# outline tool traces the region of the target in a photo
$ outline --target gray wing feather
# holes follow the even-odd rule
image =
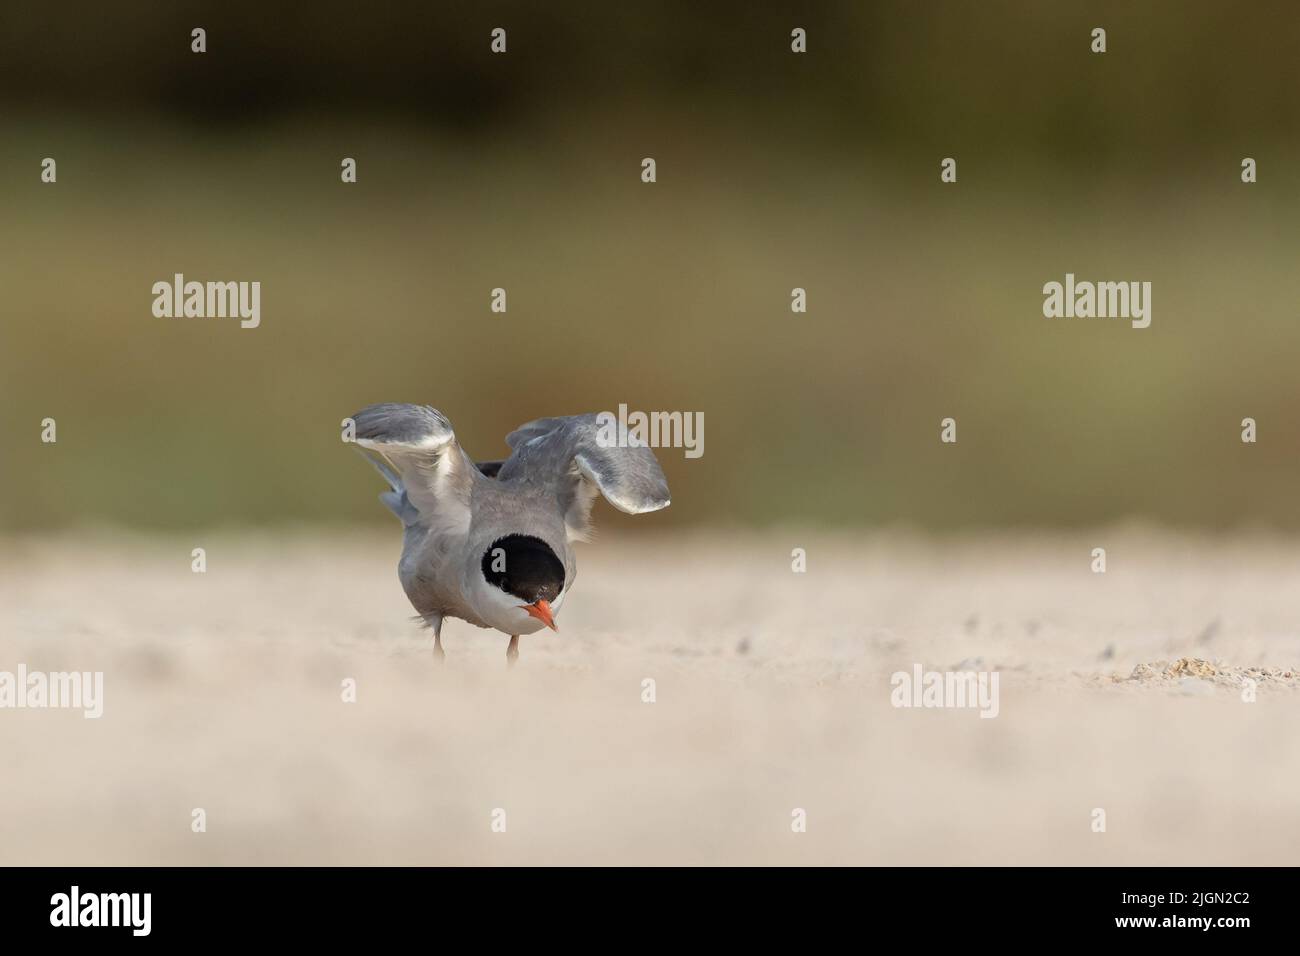
[[[580,538],[590,530],[589,513],[597,491],[616,508],[631,515],[657,511],[671,504],[667,482],[651,448],[629,443],[625,432],[620,442],[611,427],[602,427],[601,416],[594,414],[540,419],[520,426],[505,439],[514,452],[497,474],[500,479],[522,478],[528,481],[555,486],[570,532]]]
[[[538,419],[520,426],[506,436],[506,443],[512,450],[525,443],[537,438],[544,437],[561,428],[569,421],[576,421],[587,417],[596,418],[592,416],[553,417]]]
[[[352,416],[355,423],[357,440],[367,439],[390,444],[429,445],[440,444],[454,440],[454,432],[449,421],[442,413],[428,406],[397,403],[381,403],[368,406]]]
[[[469,518],[469,492],[473,465],[458,444],[449,421],[432,407],[406,404],[384,403],[369,406],[354,414],[356,444],[390,484],[392,490],[380,497],[408,526],[421,522],[454,527],[468,526]]]

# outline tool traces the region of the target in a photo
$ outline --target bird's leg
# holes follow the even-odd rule
[[[506,653],[508,665],[513,667],[518,657],[518,635],[512,635]]]
[[[442,620],[441,616],[436,618],[426,619],[434,633],[434,637],[433,656],[435,663],[442,663],[445,659],[445,653],[442,647],[440,635]]]

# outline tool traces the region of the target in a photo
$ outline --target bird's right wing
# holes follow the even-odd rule
[[[463,533],[469,527],[471,483],[479,471],[458,444],[449,421],[432,407],[407,404],[384,403],[368,406],[352,416],[355,426],[355,443],[389,482],[392,489],[380,497],[407,525],[422,524],[436,525],[444,530]]]

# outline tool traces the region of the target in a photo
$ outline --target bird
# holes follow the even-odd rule
[[[547,628],[558,631],[555,619],[577,574],[573,544],[590,539],[592,506],[598,494],[620,511],[637,515],[665,509],[671,501],[667,482],[651,448],[606,413],[541,418],[522,425],[505,437],[511,454],[503,460],[474,462],[461,447],[446,415],[427,405],[383,403],[368,406],[351,416],[352,441],[385,478],[390,488],[378,497],[403,524],[403,547],[398,566],[398,580],[420,620],[434,632],[433,659],[443,662],[442,623],[449,617],[508,635],[507,665],[517,661],[519,637]]]

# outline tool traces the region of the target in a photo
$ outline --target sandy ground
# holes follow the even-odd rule
[[[1300,695],[1293,667],[1300,665],[1300,542],[1260,537],[1186,538],[1127,528],[1087,535],[931,541],[897,533],[835,538],[795,532],[613,537],[582,547],[579,579],[560,617],[561,632],[524,638],[519,667],[506,669],[504,637],[451,621],[443,634],[449,660],[437,667],[395,581],[396,532],[134,538],[115,532],[5,541],[0,547],[0,669],[104,671],[104,716],[94,721],[68,710],[0,710],[0,863],[9,864],[670,864],[1295,864],[1300,861]],[[1000,676],[1000,715],[981,720],[974,710],[893,708],[889,675],[919,663],[928,669],[996,670]],[[1090,573],[1090,550],[1108,548],[1108,573]],[[207,548],[208,572],[192,574],[190,550]],[[791,573],[791,548],[807,549],[807,573]],[[206,811],[207,832],[191,832],[192,809]],[[1242,700],[1243,677],[1257,680],[1257,700]],[[342,701],[342,681],[356,680],[357,702]],[[794,809],[806,811],[807,832],[792,832]],[[1106,832],[1092,832],[1095,807],[1106,811]],[[655,680],[655,703],[642,702],[644,679]],[[495,810],[505,810],[505,833],[492,830]]]

